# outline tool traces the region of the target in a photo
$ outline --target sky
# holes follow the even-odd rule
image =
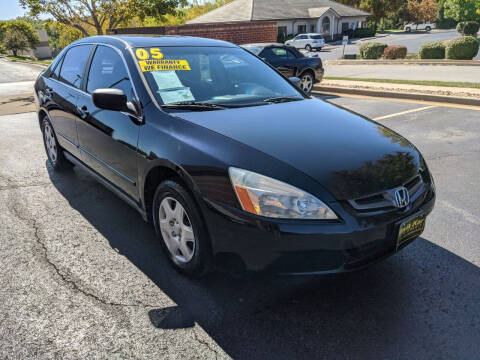
[[[0,10],[0,20],[7,20],[15,18],[19,16],[23,16],[25,12],[25,11],[19,4],[18,0],[3,0],[1,1]]]

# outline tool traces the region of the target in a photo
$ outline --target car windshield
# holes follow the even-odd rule
[[[151,90],[160,105],[174,104],[197,105],[202,103],[236,107],[259,105],[267,103],[272,99],[287,99],[291,101],[304,99],[304,95],[293,85],[259,59],[243,49],[224,47],[153,47],[135,49],[135,54],[141,70]]]
[[[310,38],[315,39],[323,39],[323,36],[321,35],[311,35]]]

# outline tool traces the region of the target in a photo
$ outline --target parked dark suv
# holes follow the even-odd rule
[[[168,256],[176,268],[192,276],[203,275],[218,265],[238,269],[271,271],[277,273],[324,273],[358,269],[394,253],[415,239],[423,230],[426,216],[434,207],[435,195],[433,180],[421,155],[411,143],[390,129],[318,99],[308,97],[269,65],[245,50],[226,42],[188,37],[153,37],[101,36],[82,39],[68,46],[38,78],[34,86],[39,119],[50,164],[57,171],[76,166],[84,169],[137,210],[146,221],[151,221]]]

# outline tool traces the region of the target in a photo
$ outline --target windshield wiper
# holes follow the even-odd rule
[[[178,102],[166,104],[161,105],[162,108],[175,109],[184,109],[200,111],[207,110],[220,110],[227,109],[227,107],[207,102],[186,101],[184,102]]]
[[[272,98],[265,99],[262,101],[269,103],[279,103],[295,101],[303,100],[303,98],[291,97],[274,97]]]

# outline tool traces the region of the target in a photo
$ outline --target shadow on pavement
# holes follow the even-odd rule
[[[136,212],[80,170],[76,170],[60,174],[50,172],[51,181],[72,206],[100,232],[118,252],[127,258],[175,302],[176,306],[151,310],[148,315],[153,326],[163,329],[189,328],[198,323],[226,353],[237,359],[354,358],[476,358],[480,352],[480,268],[422,237],[398,254],[382,263],[360,272],[320,277],[266,277],[259,275],[250,279],[235,279],[219,272],[201,280],[191,280],[175,272],[168,262],[150,224],[146,224]]]

